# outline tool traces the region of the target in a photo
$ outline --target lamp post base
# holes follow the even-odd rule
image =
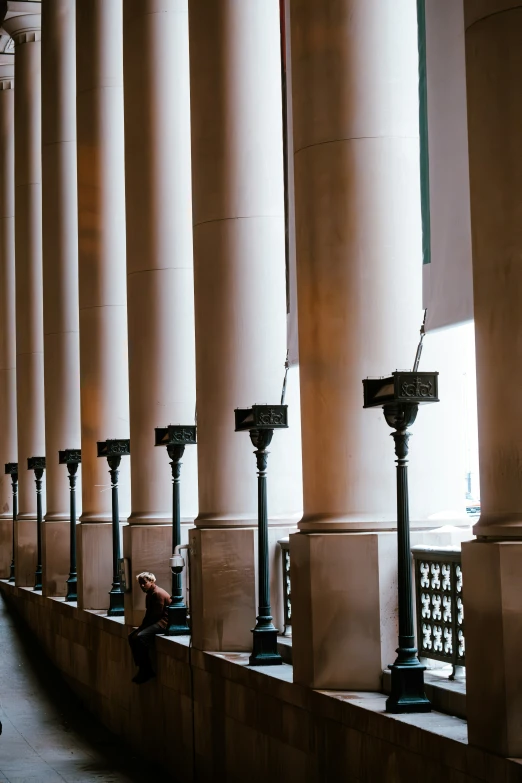
[[[8,582],[13,583],[15,582],[15,566],[14,562],[11,562],[10,569],[10,574]]]
[[[124,616],[124,593],[119,588],[116,590],[111,590],[109,594],[110,598],[110,607],[106,615],[110,617],[115,617]]]
[[[187,622],[187,608],[185,605],[177,606],[171,606],[168,607],[168,623],[164,633],[165,636],[175,636],[190,635],[191,630]]]
[[[394,714],[431,712],[431,703],[427,698],[424,691],[424,673],[425,667],[418,660],[416,664],[394,664],[389,667],[391,671],[391,693],[386,702],[386,712]]]
[[[278,630],[273,628],[257,628],[253,629],[253,650],[248,661],[250,666],[258,666],[281,665],[282,659],[277,649],[277,640]]]
[[[36,571],[35,573],[35,577],[34,590],[37,591],[41,591],[42,589],[42,567],[38,566]]]
[[[77,575],[70,575],[66,581],[67,587],[67,593],[64,601],[77,601]]]

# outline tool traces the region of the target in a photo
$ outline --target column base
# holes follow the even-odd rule
[[[431,703],[426,697],[424,690],[424,672],[426,667],[419,662],[412,664],[394,664],[389,667],[391,671],[391,693],[386,702],[386,711],[393,714],[431,712]]]
[[[292,654],[294,670],[294,682],[315,689],[378,691],[382,689],[382,671],[395,659],[398,640],[397,599],[397,537],[395,532],[353,533],[300,533],[290,535],[292,599]],[[454,543],[460,532],[450,528],[445,532],[435,530],[411,532],[411,544],[441,545]]]
[[[15,522],[15,585],[21,587],[34,587],[37,562],[37,523],[36,519],[20,519]]]
[[[12,529],[13,523],[12,518],[0,518],[0,579],[6,579],[10,578],[11,572],[12,550]]]
[[[494,541],[480,540],[464,543],[462,547],[462,562],[465,590],[466,688],[466,697],[469,744],[504,757],[522,757],[522,669],[520,664],[522,654],[522,541]]]
[[[67,592],[67,581],[70,570],[70,524],[68,520],[45,521],[42,526],[42,568],[43,572],[42,591],[44,596],[55,597],[65,596]]]
[[[172,554],[172,524],[129,524],[123,528],[123,547],[124,557],[129,560],[130,583],[125,594],[125,623],[131,626],[139,626],[143,619],[145,612],[145,594],[141,591],[135,576],[144,571],[149,571],[155,574],[157,584],[171,594],[172,586],[172,579],[169,559]],[[182,544],[188,544],[188,525],[182,523],[181,530],[181,538]],[[183,573],[183,589],[186,590],[187,567]],[[185,561],[189,559],[184,553]]]
[[[97,523],[82,523],[77,526],[78,599],[78,607],[82,609],[101,610],[109,610],[109,594],[111,589],[113,577],[112,562],[112,524],[103,522]]]

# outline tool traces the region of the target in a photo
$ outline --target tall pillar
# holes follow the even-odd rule
[[[0,431],[1,435],[0,442],[0,579],[9,577],[12,557],[12,493],[10,476],[4,474],[4,463],[17,461],[16,390],[15,256],[14,251],[14,55],[1,54],[0,59]]]
[[[77,134],[79,262],[82,488],[82,512],[78,538],[78,603],[81,608],[108,608],[112,576],[111,496],[106,460],[97,458],[96,442],[108,439],[125,439],[129,436],[126,275],[124,136],[123,103],[122,0],[76,0],[77,67]],[[129,460],[121,465],[120,482],[121,519],[125,520],[129,512]]]
[[[192,558],[191,596],[194,646],[207,650],[251,650],[251,629],[255,620],[255,528],[257,517],[256,464],[248,436],[234,433],[234,409],[258,402],[280,402],[286,350],[285,301],[285,246],[279,0],[244,0],[235,4],[216,0],[189,0],[196,345],[196,367],[198,432],[199,515],[190,534]],[[274,537],[283,535],[295,521],[295,511],[300,508],[299,484],[287,481],[293,460],[300,460],[297,413],[290,409],[289,416],[294,426],[272,442],[269,475],[269,509]]]
[[[162,587],[170,590],[171,576],[168,560],[172,545],[172,476],[166,449],[154,447],[154,428],[172,423],[190,424],[194,422],[196,393],[195,384],[194,311],[190,147],[190,99],[187,0],[127,0],[124,4],[124,57],[127,249],[129,349],[130,434],[132,446],[131,474],[132,478],[131,502],[132,512],[124,536],[124,553],[131,561],[133,593],[126,595],[126,622],[139,625],[145,606],[144,597],[134,578],[137,573],[152,569]],[[197,473],[196,450],[192,448],[185,451],[182,472],[182,517],[191,524],[197,512]]]
[[[304,517],[291,541],[294,679],[313,688],[380,689],[382,670],[393,658],[396,641],[396,498],[394,457],[388,430],[380,410],[362,410],[362,379],[413,366],[421,318],[421,229],[419,155],[417,24],[415,3],[405,0],[295,0],[291,4],[292,75],[299,342],[303,446]]]
[[[65,595],[70,567],[69,528],[69,484],[66,471],[58,462],[58,450],[80,447],[80,390],[78,280],[78,231],[76,153],[75,0],[55,0],[42,6],[42,145],[44,344],[47,511],[43,528],[43,595]]]
[[[522,140],[518,130],[522,121],[522,95],[520,91],[522,3],[485,1],[479,4],[466,0],[466,52],[475,328],[477,381],[480,480],[482,513],[474,529],[479,539],[463,546],[463,575],[465,585],[467,696],[469,742],[503,756],[522,756],[522,728],[519,717],[522,709],[522,674],[519,663],[522,655],[522,610],[520,600],[522,585],[522,426],[518,391],[522,321],[520,311],[522,235]]]
[[[32,13],[8,18],[2,24],[15,41],[15,70],[17,86],[15,93],[15,252],[16,274],[16,368],[19,483],[19,510],[15,541],[16,584],[20,586],[33,585],[36,565],[37,526],[36,521],[36,495],[33,472],[27,470],[27,459],[31,456],[45,456],[42,270],[41,83],[41,20],[39,14]]]

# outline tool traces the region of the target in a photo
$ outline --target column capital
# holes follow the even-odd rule
[[[0,91],[14,89],[14,54],[6,54],[0,53]]]
[[[10,34],[15,43],[15,47],[27,43],[31,43],[41,41],[41,13],[29,13],[11,17],[5,19],[3,25],[4,30]]]

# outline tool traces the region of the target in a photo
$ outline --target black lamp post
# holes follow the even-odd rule
[[[5,463],[5,475],[11,475],[12,491],[12,516],[13,520],[12,527],[12,559],[10,567],[10,573],[9,582],[14,583],[15,581],[15,523],[18,511],[18,463]]]
[[[419,661],[415,644],[411,565],[408,483],[407,474],[409,427],[415,422],[419,404],[438,402],[438,372],[396,372],[388,378],[363,380],[365,408],[382,407],[386,423],[394,429],[395,452],[397,457],[397,527],[398,549],[398,601],[399,643],[396,661],[391,667],[391,693],[386,703],[386,711],[392,713],[428,712],[432,707],[424,692],[424,667]]]
[[[112,526],[113,548],[113,581],[110,593],[110,607],[108,611],[108,616],[124,616],[124,592],[121,586],[121,580],[119,568],[119,561],[121,556],[119,514],[118,484],[119,468],[121,457],[130,455],[130,440],[108,440],[97,443],[97,456],[107,458],[111,480],[112,496]]]
[[[63,464],[67,465],[69,475],[70,493],[70,572],[67,581],[67,588],[66,601],[77,601],[77,576],[76,553],[76,483],[78,466],[81,462],[81,450],[77,449],[67,449],[59,452],[59,464]]]
[[[249,431],[251,440],[254,445],[258,471],[258,567],[259,601],[257,621],[253,633],[253,650],[249,660],[250,666],[279,665],[282,661],[277,649],[277,631],[272,622],[270,595],[270,574],[268,554],[267,466],[268,454],[267,448],[272,440],[274,429],[288,428],[287,405],[254,405],[251,409],[235,409],[235,431]]]
[[[155,446],[166,446],[171,462],[173,489],[172,536],[172,550],[174,556],[177,548],[181,543],[180,483],[181,461],[186,445],[193,445],[197,444],[196,433],[196,425],[169,425],[167,428],[155,428]],[[168,609],[168,624],[165,632],[166,636],[190,635],[190,628],[187,622],[187,608],[183,598],[181,570],[172,568],[172,602]]]
[[[35,574],[35,579],[34,590],[42,590],[42,524],[43,520],[42,501],[42,481],[43,475],[46,465],[46,461],[45,457],[32,457],[27,459],[28,470],[33,470],[35,476],[37,507],[37,562]]]

